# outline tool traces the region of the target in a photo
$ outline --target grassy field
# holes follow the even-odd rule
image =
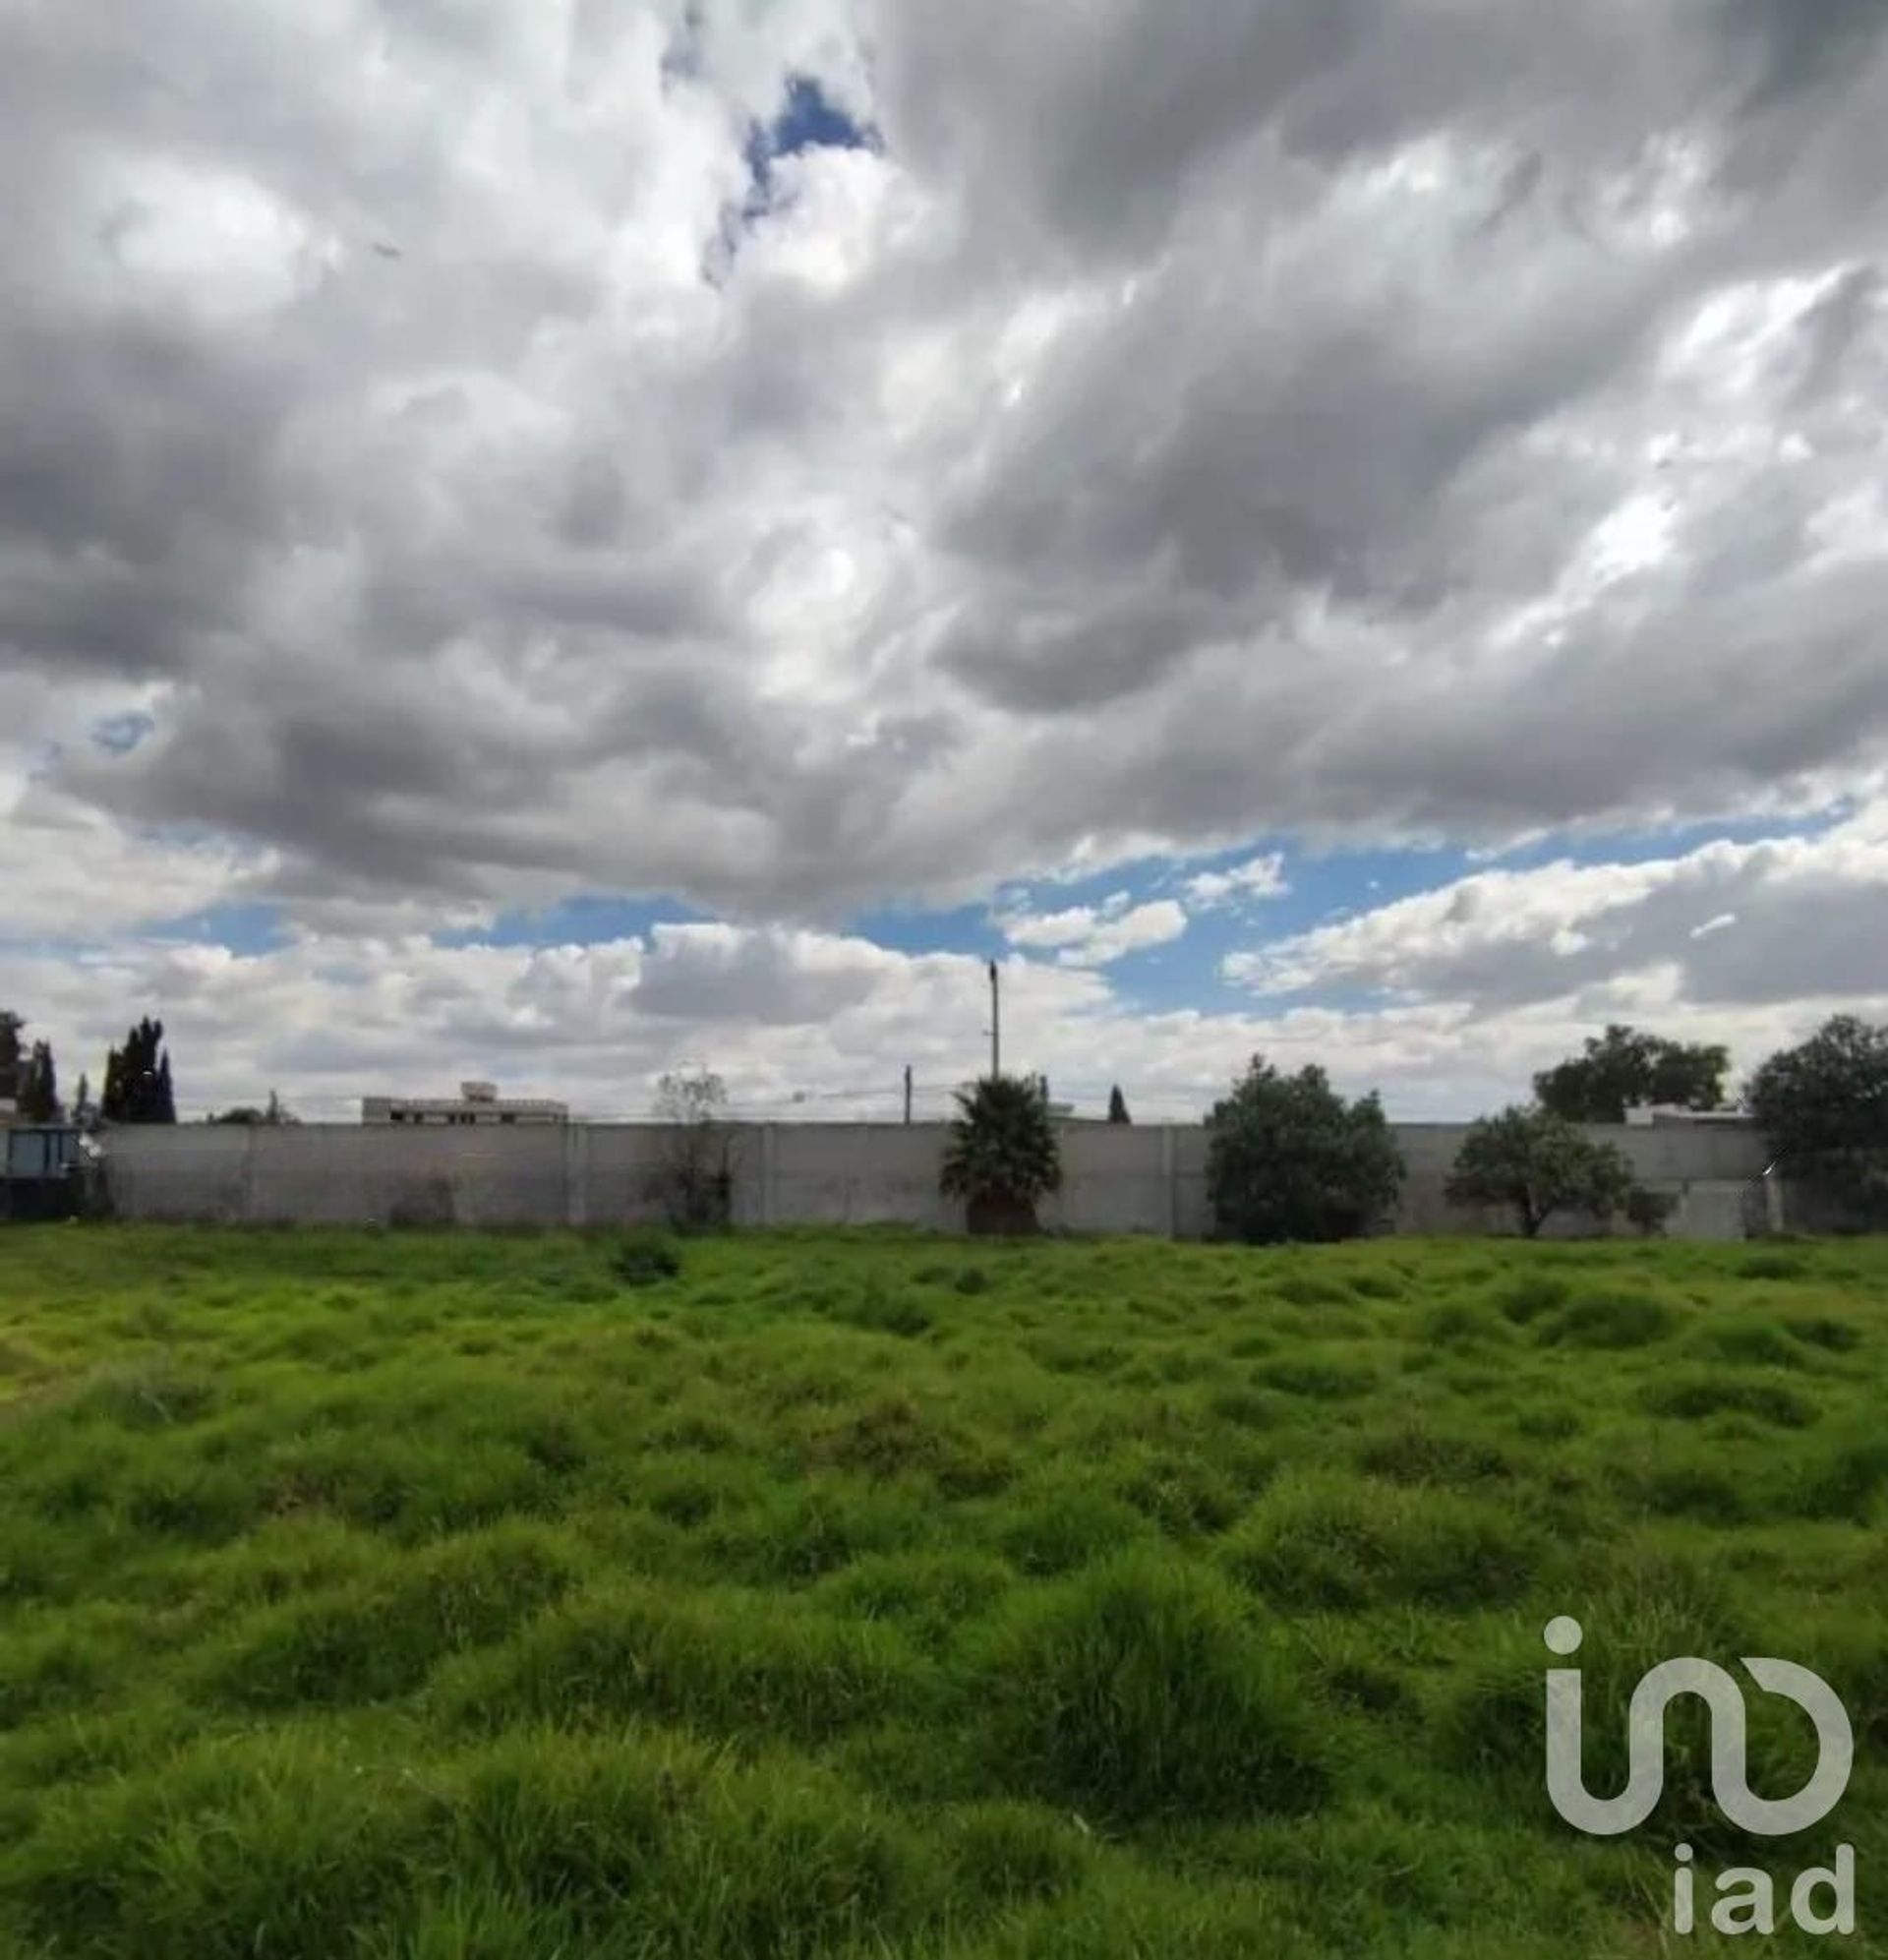
[[[6,1954],[522,1960],[657,1955],[1642,1956],[1723,1942],[1669,1932],[1672,1845],[1690,1841],[1702,1870],[1756,1863],[1783,1876],[1855,1844],[1862,1935],[1836,1950],[1888,1950],[1888,1556],[1879,1533],[1888,1479],[1888,1244],[1539,1247],[1419,1240],[1277,1254],[1128,1241],[1013,1246],[890,1236],[773,1236],[688,1243],[675,1278],[598,1239],[41,1228],[0,1236],[0,1946]],[[1846,1803],[1803,1840],[1739,1840],[1713,1807],[1701,1725],[1673,1725],[1663,1807],[1630,1838],[1586,1840],[1555,1816],[1542,1790],[1542,1625],[1563,1612],[1585,1624],[1589,1785],[1605,1795],[1623,1779],[1623,1698],[1645,1666],[1672,1655],[1780,1654],[1818,1669],[1846,1699],[1860,1752]],[[1753,1787],[1782,1796],[1807,1772],[1806,1724],[1750,1688]],[[1762,1951],[1827,1947],[1784,1930]]]

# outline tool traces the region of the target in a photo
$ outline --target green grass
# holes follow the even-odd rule
[[[715,1960],[742,1955],[1052,1960],[1088,1956],[1642,1956],[1666,1950],[1671,1844],[1687,1837],[1707,1871],[1752,1862],[1784,1876],[1856,1844],[1864,1948],[1888,1847],[1887,1242],[1730,1247],[1414,1242],[1272,1253],[1133,1241],[966,1245],[881,1232],[695,1239],[38,1228],[0,1237],[0,1954],[156,1960]],[[1555,1816],[1542,1790],[1542,1625],[1567,1611],[1585,1625],[1590,1786],[1617,1788],[1630,1686],[1659,1658],[1778,1653],[1824,1672],[1855,1719],[1860,1761],[1845,1805],[1802,1842],[1741,1844],[1711,1803],[1707,1731],[1676,1713],[1662,1811],[1627,1840],[1586,1841]],[[1807,1768],[1790,1712],[1751,1691],[1753,1786],[1782,1795]],[[1788,1930],[1766,1951],[1815,1950]]]

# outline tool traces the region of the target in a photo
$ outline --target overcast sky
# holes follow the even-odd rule
[[[1119,1080],[1138,1115],[1195,1114],[1252,1051],[1317,1061],[1409,1116],[1476,1112],[1613,1018],[1731,1043],[1742,1067],[1840,1007],[1888,1016],[1888,9],[1865,0],[14,0],[0,24],[0,993],[55,1044],[67,1090],[139,1013],[165,1018],[186,1109],[280,1092],[307,1115],[346,1116],[363,1092],[440,1093],[469,1074],[609,1114],[640,1111],[665,1065],[714,1065],[742,1108],[887,1115],[910,1062],[925,1108],[987,1056],[987,957],[1005,967],[1005,1059],[1088,1106]]]

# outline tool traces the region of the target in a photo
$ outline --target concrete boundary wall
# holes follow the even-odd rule
[[[665,1131],[659,1124],[549,1126],[159,1126],[120,1128],[106,1135],[107,1183],[117,1215],[128,1219],[266,1223],[604,1227],[659,1218]],[[946,1231],[962,1229],[963,1208],[936,1191],[946,1125],[781,1124],[732,1126],[735,1222],[743,1226],[898,1223]],[[1040,1209],[1049,1228],[1201,1238],[1210,1225],[1206,1187],[1207,1136],[1203,1126],[1069,1125],[1062,1132],[1064,1189]],[[1675,1236],[1738,1239],[1784,1222],[1776,1195],[1761,1178],[1766,1155],[1755,1133],[1733,1125],[1654,1128],[1595,1127],[1589,1134],[1621,1146],[1643,1182],[1680,1200],[1670,1227]],[[1511,1229],[1504,1217],[1448,1207],[1443,1189],[1467,1124],[1395,1125],[1408,1173],[1394,1228],[1415,1233]]]

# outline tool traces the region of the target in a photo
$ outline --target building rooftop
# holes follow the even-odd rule
[[[568,1104],[553,1098],[501,1098],[496,1085],[485,1081],[462,1082],[459,1097],[415,1097],[394,1095],[367,1097],[362,1099],[362,1122],[416,1122],[432,1118],[446,1122],[506,1122],[519,1120],[567,1121]]]

